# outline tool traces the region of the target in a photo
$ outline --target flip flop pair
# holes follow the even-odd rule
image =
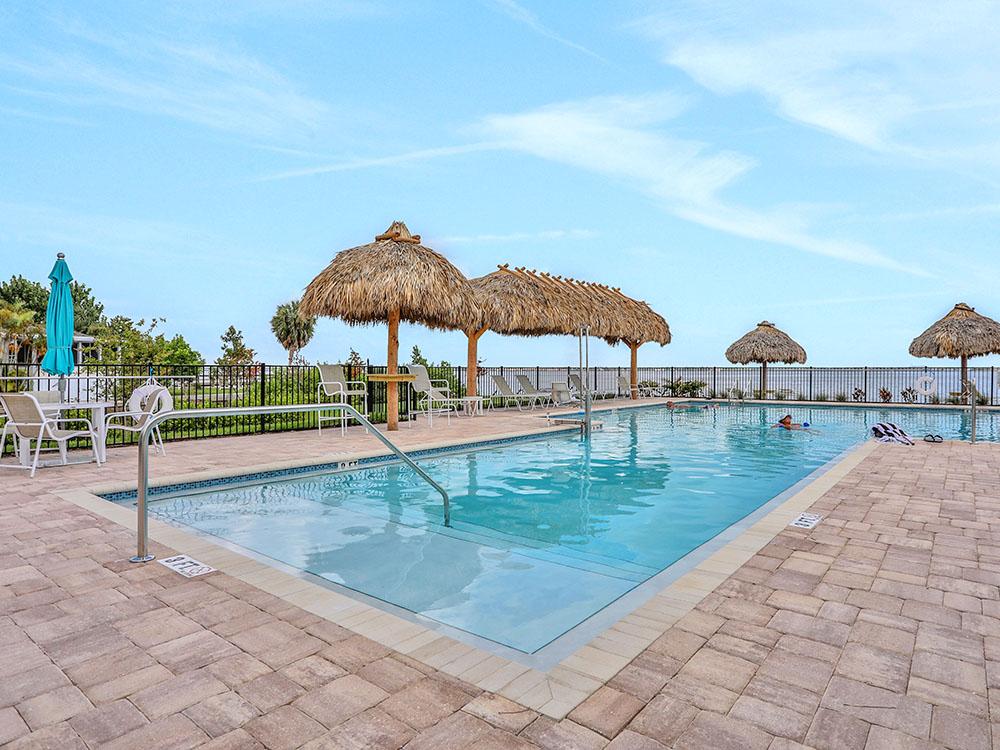
[[[944,438],[940,435],[928,434],[923,437],[924,442],[933,443],[940,443],[944,442]]]

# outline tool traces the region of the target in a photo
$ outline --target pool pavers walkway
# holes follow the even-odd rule
[[[469,685],[220,572],[189,580],[158,564],[128,564],[134,548],[133,532],[51,494],[58,490],[130,475],[135,456],[121,451],[104,470],[84,466],[43,472],[33,481],[14,471],[0,474],[0,745],[12,748],[414,748],[609,748],[617,750],[764,748],[987,750],[1000,747],[1000,445],[880,446],[813,505],[825,518],[814,530],[785,529],[599,690],[559,722]],[[170,445],[161,465],[214,467],[262,452],[273,458],[302,437],[270,436]],[[222,446],[244,447],[226,459]]]

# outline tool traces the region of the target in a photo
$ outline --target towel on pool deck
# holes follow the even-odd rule
[[[903,430],[893,423],[878,423],[871,428],[874,436],[878,442],[887,443],[898,443],[908,445],[915,445],[913,441]]]

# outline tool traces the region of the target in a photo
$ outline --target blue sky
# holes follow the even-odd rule
[[[218,354],[218,334],[234,323],[266,360],[283,361],[267,325],[276,305],[296,296],[338,250],[365,243],[398,218],[472,277],[506,262],[616,285],[651,304],[670,322],[675,343],[639,351],[644,364],[722,364],[725,347],[761,319],[771,320],[799,339],[815,365],[909,363],[908,342],[959,300],[999,318],[1000,140],[1000,3],[745,3],[464,0],[431,2],[167,0],[153,3],[4,3],[0,17],[0,277],[18,273],[44,280],[56,251],[66,251],[72,269],[118,314],[167,317],[166,330],[183,332],[210,361]],[[488,333],[479,345],[486,364],[565,364],[576,355],[574,340],[501,338]],[[384,361],[385,328],[354,328],[323,320],[305,354],[311,360],[341,360],[352,346],[374,361]],[[401,347],[417,344],[432,358],[464,362],[465,336],[404,326]],[[626,364],[628,351],[597,343],[591,358],[601,364]]]

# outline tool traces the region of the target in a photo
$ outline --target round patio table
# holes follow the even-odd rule
[[[374,382],[405,384],[411,383],[417,379],[415,375],[407,373],[398,373],[394,374],[384,373],[376,373],[367,375],[369,381]],[[414,415],[408,411],[407,420],[412,425],[414,419]],[[408,398],[407,403],[411,403]]]

